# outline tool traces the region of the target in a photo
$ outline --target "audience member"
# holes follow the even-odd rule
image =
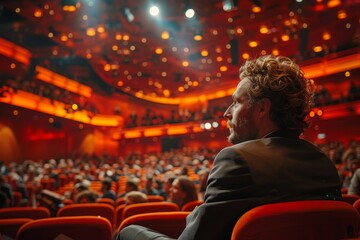
[[[154,187],[155,182],[154,181],[154,177],[147,177],[146,180],[144,188],[140,191],[144,193],[147,195],[159,195],[159,191]]]
[[[176,178],[175,178],[173,182],[172,183],[172,187],[170,188],[170,192],[168,200],[169,200],[175,203],[179,206],[179,210],[180,209],[187,203],[193,201],[198,200],[198,196],[196,188],[194,183],[186,176],[180,176]]]
[[[139,203],[143,203],[148,202],[147,195],[139,191],[132,191],[127,193],[126,194],[124,198],[125,198],[125,204],[128,205]]]
[[[131,178],[127,180],[125,189],[125,193],[120,194],[119,197],[125,197],[126,193],[133,191],[138,191],[139,189],[138,190],[139,179],[137,178]]]
[[[13,191],[11,185],[5,182],[4,178],[0,174],[0,191],[5,194],[6,198],[8,203],[6,205],[10,206],[10,207],[14,205],[14,200]]]
[[[209,240],[230,239],[234,225],[241,215],[253,208],[260,205],[277,202],[313,199],[342,200],[340,188],[341,184],[336,168],[329,158],[314,145],[299,138],[307,124],[306,118],[311,110],[313,101],[313,86],[304,76],[298,65],[288,58],[268,55],[252,60],[248,60],[240,69],[240,81],[232,97],[233,101],[224,114],[227,119],[230,132],[228,139],[234,146],[227,147],[220,151],[216,157],[209,176],[203,204],[194,209],[187,218],[187,225],[178,240],[186,240],[205,239]],[[153,230],[137,225],[130,225],[122,230],[116,238],[122,240],[145,239],[171,239],[166,236]]]
[[[116,200],[116,193],[112,190],[111,189],[112,184],[112,180],[107,178],[102,181],[102,183],[101,190],[103,194],[101,197],[102,198],[108,198],[114,200],[114,203]]]
[[[76,195],[75,203],[96,203],[97,199],[99,198],[99,194],[96,192],[92,190],[84,190]]]

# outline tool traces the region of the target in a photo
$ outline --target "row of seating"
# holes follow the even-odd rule
[[[233,229],[231,240],[246,240],[255,239],[259,240],[270,239],[276,239],[281,240],[290,239],[294,240],[313,239],[325,239],[329,240],[348,239],[358,239],[360,220],[360,216],[357,210],[351,205],[345,202],[328,200],[310,200],[290,202],[276,203],[259,206],[252,209],[239,218]],[[89,216],[66,217],[46,218],[34,220],[28,218],[8,219],[0,219],[0,232],[4,235],[19,240],[34,240],[39,238],[44,239],[70,238],[74,240],[81,239],[96,239],[111,240],[113,235],[111,223],[108,219],[101,217]],[[185,226],[186,222],[186,217],[190,212],[176,211],[171,212],[160,212],[146,213],[134,215],[125,219],[116,230],[118,231],[131,224],[138,224],[161,232],[173,238],[178,238]]]
[[[129,205],[123,204],[115,208],[109,204],[103,203],[91,203],[73,204],[67,205],[59,209],[56,214],[57,217],[70,216],[80,216],[84,215],[93,216],[100,216],[109,220],[114,229],[118,227],[123,220],[133,215],[141,213],[154,212],[187,211],[186,212],[193,210],[198,205],[202,204],[202,201],[198,201],[190,202],[181,209],[174,203],[161,201],[163,202],[152,202],[135,204]],[[15,207],[11,208],[0,209],[0,219],[13,218],[25,218],[38,219],[51,217],[51,214],[48,208],[42,207]]]

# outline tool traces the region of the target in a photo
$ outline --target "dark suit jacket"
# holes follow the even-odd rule
[[[179,239],[184,240],[221,240],[230,239],[232,230],[239,217],[251,208],[268,203],[299,200],[324,199],[341,200],[340,186],[340,180],[334,165],[328,157],[312,144],[298,138],[295,133],[288,131],[278,131],[264,138],[245,142],[224,149],[216,156],[212,170],[209,176],[205,195],[204,204],[196,208],[187,218],[187,226],[181,235]]]

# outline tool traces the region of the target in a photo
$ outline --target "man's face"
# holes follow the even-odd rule
[[[245,78],[241,80],[232,96],[233,102],[224,113],[224,117],[228,119],[228,122],[230,133],[228,137],[228,141],[233,144],[235,144],[254,139],[256,139],[258,131],[257,120],[254,109],[258,106],[256,105],[251,105],[249,101],[249,97],[247,91],[251,85],[249,78]]]

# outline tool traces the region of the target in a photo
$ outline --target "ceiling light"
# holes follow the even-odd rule
[[[185,11],[185,15],[187,18],[191,18],[194,17],[195,13],[195,11],[191,8],[190,8]]]
[[[201,41],[202,39],[202,35],[199,33],[195,33],[193,38],[194,38],[195,41]]]
[[[347,14],[345,10],[342,10],[338,12],[337,15],[338,19],[345,19],[347,16]]]
[[[262,10],[260,6],[254,5],[253,4],[251,9],[253,13],[258,13],[262,11],[260,10]]]
[[[163,49],[159,47],[155,49],[155,53],[159,55],[163,53]]]
[[[285,34],[284,34],[281,36],[281,40],[285,42],[289,40],[290,39],[289,35]]]
[[[220,69],[221,72],[226,72],[228,70],[227,66],[221,66]]]
[[[258,46],[258,42],[256,41],[250,41],[249,44],[249,46],[253,48]]]
[[[201,56],[205,57],[209,55],[207,54],[209,54],[207,50],[202,50],[201,52]]]
[[[34,17],[37,17],[38,18],[42,16],[42,11],[40,9],[36,9],[34,13]]]
[[[242,56],[243,59],[249,59],[250,55],[247,53],[243,53]]]
[[[189,66],[189,62],[187,61],[183,61],[182,64],[183,67],[188,67]]]
[[[170,37],[170,35],[168,31],[163,31],[161,34],[161,38],[165,40],[169,39]]]
[[[322,51],[323,50],[322,46],[318,45],[319,46],[314,46],[313,49],[314,52],[318,52],[317,53]]]
[[[61,4],[63,11],[72,12],[76,11],[76,7],[77,1],[75,0],[61,0]]]
[[[260,33],[265,34],[267,34],[269,30],[268,29],[266,25],[262,25],[260,28]]]
[[[324,41],[325,40],[330,40],[331,38],[331,34],[328,32],[324,32],[322,37]]]
[[[96,32],[94,28],[90,27],[88,29],[87,27],[86,34],[89,36],[95,36],[96,34]]]
[[[158,15],[160,12],[159,8],[156,6],[151,6],[149,10],[149,13],[153,16],[158,16]]]
[[[333,8],[338,6],[342,3],[341,2],[340,0],[329,0],[327,4],[327,5],[329,8]]]

